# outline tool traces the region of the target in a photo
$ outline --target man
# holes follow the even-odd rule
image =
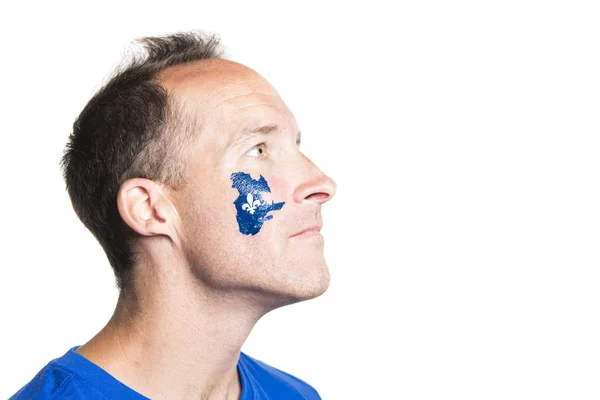
[[[246,66],[221,58],[218,39],[195,32],[140,39],[148,53],[135,59],[118,73],[92,98],[76,120],[61,165],[75,212],[103,247],[114,270],[120,295],[113,317],[99,333],[82,346],[76,346],[48,364],[12,398],[17,399],[45,398],[126,399],[320,399],[316,390],[304,381],[242,353],[240,348],[259,319],[273,309],[319,296],[328,288],[330,278],[323,252],[321,205],[334,196],[336,184],[299,151],[300,132],[293,115],[270,84]]]

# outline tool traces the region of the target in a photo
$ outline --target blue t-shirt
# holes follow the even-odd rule
[[[74,346],[61,357],[51,361],[28,383],[8,400],[50,399],[55,400],[68,399],[139,400],[149,399],[119,381],[107,372],[75,351],[80,346]],[[321,399],[317,391],[307,383],[293,376],[241,352],[237,367],[241,379],[242,389],[240,400],[269,400],[274,399],[297,400],[306,400]]]

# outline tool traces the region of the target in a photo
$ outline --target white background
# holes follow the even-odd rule
[[[303,132],[303,152],[338,183],[337,196],[323,207],[325,250],[332,277],[330,289],[317,299],[278,309],[260,320],[242,350],[308,382],[326,399],[600,399],[600,137],[600,14],[595,1],[556,1],[277,2],[204,2],[5,2],[0,9],[1,170],[0,347],[0,399],[14,393],[51,359],[94,336],[112,314],[117,294],[111,269],[99,245],[74,215],[57,166],[74,119],[134,38],[197,28],[219,33],[230,58],[253,67],[273,83],[296,116]]]

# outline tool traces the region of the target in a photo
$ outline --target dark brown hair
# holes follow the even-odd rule
[[[143,45],[144,55],[134,55],[131,61],[111,74],[107,82],[89,101],[75,121],[60,163],[67,190],[77,216],[98,241],[104,250],[115,274],[117,287],[121,290],[128,287],[132,278],[132,270],[137,261],[137,255],[131,240],[136,237],[135,232],[125,224],[119,214],[116,199],[121,185],[128,179],[136,177],[151,179],[165,184],[177,191],[184,187],[184,172],[187,158],[185,152],[193,135],[192,123],[186,120],[182,108],[155,79],[157,74],[169,67],[194,61],[220,58],[222,53],[218,38],[214,35],[207,35],[197,31],[158,37],[147,37],[136,40]]]

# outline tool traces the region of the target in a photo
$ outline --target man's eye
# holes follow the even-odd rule
[[[246,154],[252,156],[250,157],[263,158],[266,153],[265,148],[266,147],[266,143],[261,143],[256,145],[251,149]]]

